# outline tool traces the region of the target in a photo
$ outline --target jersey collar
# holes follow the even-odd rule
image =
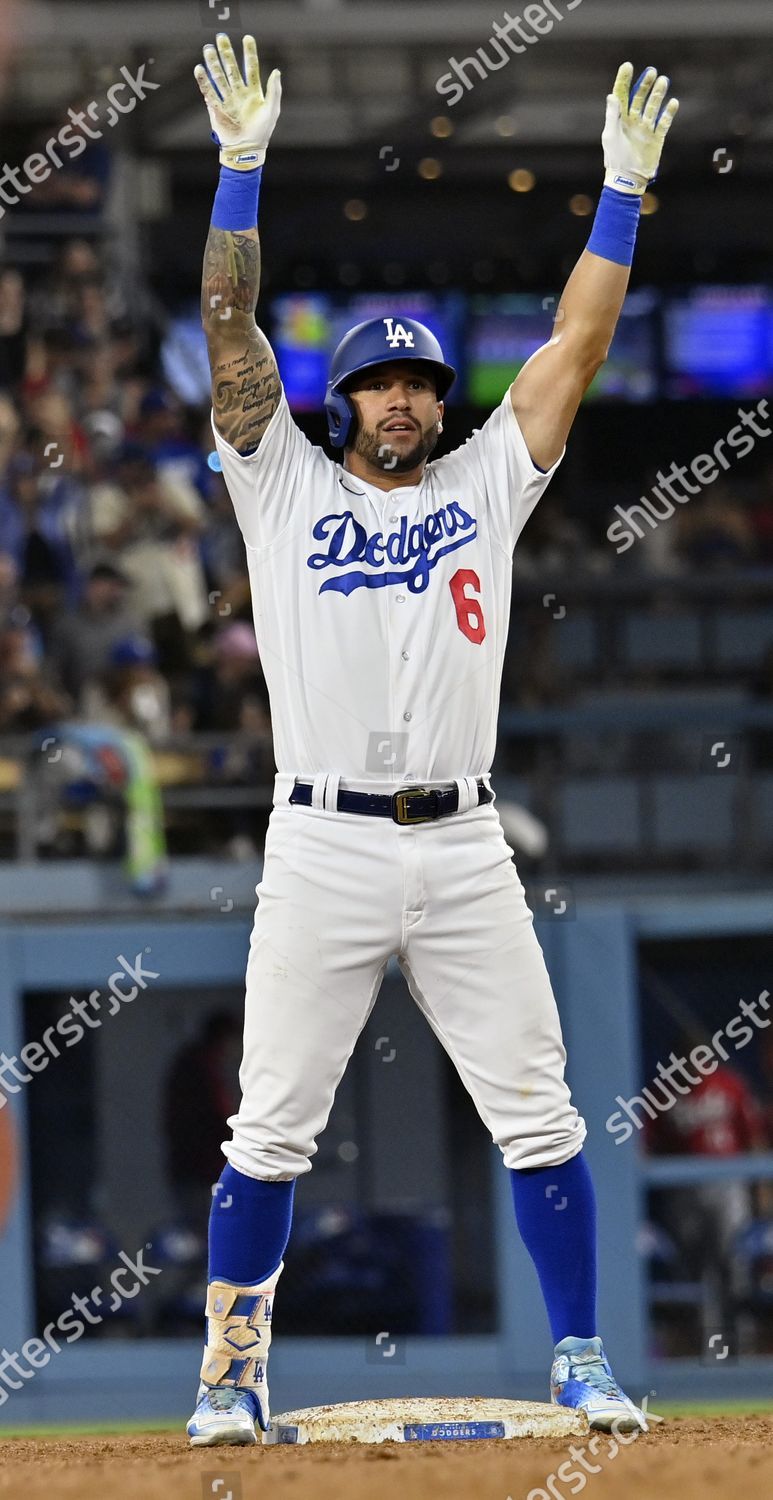
[[[343,488],[350,493],[362,495],[373,498],[387,499],[403,493],[412,494],[421,488],[425,481],[430,465],[426,465],[420,480],[414,486],[396,486],[388,491],[346,471],[341,464],[336,464],[339,482]]]

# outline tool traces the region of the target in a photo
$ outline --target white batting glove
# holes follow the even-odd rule
[[[604,185],[628,194],[642,195],[657,172],[665,138],[679,107],[679,101],[673,98],[662,108],[670,80],[652,67],[646,68],[632,93],[633,65],[627,62],[619,68],[612,93],[607,97],[607,109],[602,141],[606,171]]]
[[[264,163],[267,146],[279,116],[281,104],[281,77],[278,68],[271,73],[264,93],[261,83],[255,39],[250,34],[243,38],[243,79],[229,37],[220,32],[216,38],[217,45],[208,44],[202,49],[206,68],[200,64],[193,71],[207,106],[214,139],[220,147],[220,163],[236,170],[252,170]]]

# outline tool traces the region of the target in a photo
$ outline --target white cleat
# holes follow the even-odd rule
[[[586,1411],[591,1428],[621,1432],[636,1430],[648,1432],[647,1417],[617,1385],[605,1356],[601,1338],[589,1339],[566,1338],[556,1345],[550,1380],[552,1402],[557,1405]]]
[[[250,1392],[237,1390],[231,1387],[214,1387],[204,1392],[186,1428],[192,1446],[240,1445],[255,1444],[258,1440],[254,1424],[258,1416],[258,1401]]]

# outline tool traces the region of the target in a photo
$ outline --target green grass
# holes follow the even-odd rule
[[[57,1425],[40,1424],[14,1428],[6,1428],[0,1425],[0,1444],[4,1439],[15,1438],[68,1437],[83,1436],[122,1435],[136,1434],[145,1432],[177,1434],[184,1435],[185,1420],[168,1418],[163,1420],[153,1420],[124,1422],[118,1421],[87,1424]]]
[[[773,1400],[748,1398],[737,1400],[696,1402],[686,1401],[669,1401],[659,1402],[656,1395],[650,1402],[653,1411],[664,1416],[687,1416],[694,1417],[737,1416],[749,1414],[765,1414],[773,1412]]]

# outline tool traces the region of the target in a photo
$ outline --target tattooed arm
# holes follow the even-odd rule
[[[201,303],[202,323],[207,341],[212,381],[212,397],[215,423],[220,434],[243,456],[255,451],[276,408],[281,394],[281,383],[273,351],[254,318],[260,282],[260,248],[257,230],[231,231],[210,227],[204,258]]]

